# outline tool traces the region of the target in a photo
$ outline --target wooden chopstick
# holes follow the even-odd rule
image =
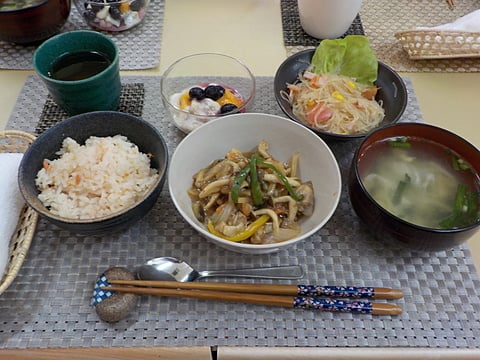
[[[148,287],[178,289],[201,290],[224,291],[244,293],[267,294],[274,295],[311,296],[323,296],[335,298],[364,298],[387,299],[398,299],[403,297],[403,291],[396,289],[381,287],[350,287],[328,286],[306,285],[268,284],[225,283],[203,282],[187,282],[165,281],[131,280],[109,280],[109,284]]]
[[[260,294],[198,290],[188,290],[161,288],[126,286],[105,286],[107,287],[100,287],[104,290],[122,292],[143,295],[150,295],[174,297],[183,297],[199,299],[248,303],[295,308],[314,309],[322,311],[351,313],[381,315],[398,315],[402,313],[402,308],[397,305],[384,303],[373,303],[366,301],[354,301],[306,297],[300,297]]]

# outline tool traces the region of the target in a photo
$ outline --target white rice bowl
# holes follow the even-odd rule
[[[35,183],[40,192],[38,198],[53,214],[70,219],[79,219],[83,220],[99,218],[113,214],[131,206],[140,200],[156,182],[159,176],[158,171],[150,167],[150,156],[140,152],[137,146],[121,135],[101,137],[92,136],[86,140],[85,144],[81,145],[71,138],[65,138],[59,152],[60,158],[53,160],[44,159],[43,168],[38,172]]]

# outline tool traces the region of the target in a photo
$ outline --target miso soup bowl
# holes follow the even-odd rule
[[[377,130],[369,134],[361,143],[354,155],[350,171],[348,183],[349,194],[352,206],[358,216],[378,240],[389,244],[420,251],[440,251],[450,249],[468,240],[478,231],[480,223],[478,220],[469,226],[449,229],[437,229],[424,227],[405,221],[389,212],[373,199],[362,182],[359,171],[359,163],[375,155],[367,150],[375,143],[388,138],[400,136],[412,136],[436,142],[452,150],[469,163],[478,175],[480,171],[480,151],[474,146],[456,134],[441,128],[430,125],[417,123],[398,123]]]

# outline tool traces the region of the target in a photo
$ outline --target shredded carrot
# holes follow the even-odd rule
[[[309,82],[312,87],[316,88],[320,88],[320,76],[318,74],[314,74],[316,75],[311,79],[310,80]]]
[[[224,208],[226,205],[226,203],[223,204],[219,206],[215,209],[215,212],[218,213],[222,212]]]
[[[289,91],[289,95],[292,96],[293,93],[297,93],[301,90],[299,86],[292,84],[288,84],[287,87]]]
[[[369,100],[373,100],[377,94],[378,88],[374,86],[373,86],[364,90],[361,95],[365,98]]]
[[[318,77],[318,75],[310,71],[306,71],[303,73],[303,77],[306,79],[311,80],[317,77]]]
[[[47,171],[49,171],[49,170],[51,166],[50,167],[50,162],[46,159],[44,159],[42,164],[44,169]]]

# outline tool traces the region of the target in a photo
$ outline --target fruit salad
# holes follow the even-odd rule
[[[244,106],[245,101],[243,97],[233,88],[227,86],[211,83],[213,84],[200,84],[186,89],[181,92],[173,94],[170,98],[170,103],[177,109],[182,110],[182,112],[174,112],[174,121],[182,130],[188,132],[206,122],[213,117],[234,113]]]
[[[130,28],[140,23],[143,19],[146,13],[147,8],[149,4],[149,0],[125,0],[121,1],[111,0],[79,0],[76,2],[81,4],[79,9],[88,24],[93,27],[107,31],[122,31]]]

